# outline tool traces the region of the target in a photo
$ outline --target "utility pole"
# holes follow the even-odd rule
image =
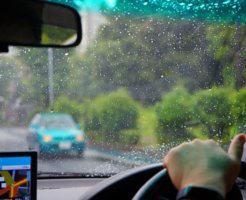
[[[54,91],[53,87],[54,89],[53,76],[53,66],[54,68],[53,61],[53,50],[50,48],[48,48],[48,76],[49,84],[48,88],[49,100],[49,106],[51,110],[53,110],[54,96]]]

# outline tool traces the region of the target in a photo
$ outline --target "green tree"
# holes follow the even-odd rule
[[[87,57],[87,55],[76,55],[76,54],[71,57],[72,64],[73,68],[72,66],[70,73],[70,78],[68,82],[67,83],[66,95],[70,98],[75,99],[80,102],[85,102],[89,99],[93,99],[103,94],[103,93],[111,91],[113,87],[109,87],[109,85],[102,80],[97,78],[93,75],[92,68],[91,66],[93,62],[92,57]]]
[[[39,107],[46,108],[49,106],[48,87],[48,53],[47,49],[34,49],[33,48],[31,52],[28,48],[20,49],[20,54],[19,58],[24,64],[27,67],[28,71],[29,78],[24,82],[26,91],[24,92],[23,96],[29,104],[32,103],[39,106]],[[63,94],[67,91],[67,86],[69,81],[71,77],[69,76],[72,66],[71,61],[68,55],[71,54],[70,50],[64,49],[53,49],[54,77],[54,93],[56,98]]]
[[[217,25],[212,24],[207,27],[206,32],[208,42],[209,46],[208,48],[209,52],[213,57],[214,62],[211,68],[211,86],[214,85],[220,86],[221,85],[231,86],[239,88],[245,84],[245,69],[246,55],[244,52],[246,45],[246,29],[244,26],[236,25],[232,25],[228,26],[215,24]]]
[[[190,89],[193,89],[207,86],[201,83],[209,79],[209,74],[204,57],[206,52],[196,48],[199,46],[206,48],[206,43],[203,39],[205,27],[198,23],[191,24],[186,22],[169,22],[162,19],[154,18],[153,19],[145,18],[136,21],[132,18],[122,17],[112,18],[108,17],[108,23],[100,29],[98,37],[88,51],[85,58],[90,60],[90,67],[91,73],[96,75],[96,79],[101,80],[113,90],[122,87],[126,87],[133,97],[144,103],[151,104],[161,99],[163,91],[167,91],[175,85],[178,78],[186,79]]]
[[[94,100],[86,104],[85,121],[86,128],[90,130],[94,130],[102,132],[105,136],[104,140],[110,140],[110,139],[118,141],[119,137],[120,131],[127,129],[133,129],[137,127],[138,111],[138,107],[136,103],[129,95],[125,90],[118,90],[107,95],[98,97]]]
[[[246,96],[246,87],[242,88],[233,95],[233,111],[235,123],[238,129],[238,132],[245,132],[246,130],[246,100],[245,102]]]
[[[17,71],[17,67],[15,63],[12,60],[12,62],[6,58],[2,58],[1,56],[0,65],[0,96],[4,98],[7,102],[12,95],[15,95],[10,93],[9,88],[11,83],[13,84],[12,87],[17,87],[20,80],[19,80],[20,78],[16,72]],[[16,92],[15,90],[14,92]]]
[[[69,99],[65,96],[61,96],[55,101],[54,106],[54,112],[58,112],[71,114],[73,118],[74,118],[76,122],[80,122],[81,119],[83,115],[83,108],[81,104],[80,104],[76,101]]]
[[[223,88],[213,87],[212,89],[202,90],[196,93],[196,104],[195,108],[196,118],[199,120],[203,127],[204,133],[210,137],[208,138],[221,139],[219,140],[226,138],[229,134],[229,128],[233,125],[232,104],[230,97],[230,95],[233,95],[233,90],[229,88]]]
[[[193,120],[194,114],[193,110],[194,106],[192,97],[187,90],[183,86],[175,88],[164,96],[161,102],[157,104],[156,109],[157,116],[158,120],[158,131],[157,129],[159,143],[165,143],[171,141],[175,139],[187,139],[189,136],[186,130],[187,124]]]

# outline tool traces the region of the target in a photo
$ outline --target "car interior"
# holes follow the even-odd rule
[[[132,200],[175,200],[177,192],[170,179],[167,170],[163,168],[162,159],[169,149],[185,141],[189,141],[195,138],[216,140],[223,148],[227,148],[232,137],[238,132],[246,132],[246,89],[246,50],[246,1],[242,0],[198,0],[186,0],[180,1],[158,0],[122,1],[118,0],[51,0],[47,1],[27,0],[2,0],[0,7],[0,133],[0,199],[31,200],[67,199],[72,200],[102,200],[107,199]],[[239,200],[246,199],[246,150],[242,158],[240,174],[231,192],[226,195],[227,200]]]

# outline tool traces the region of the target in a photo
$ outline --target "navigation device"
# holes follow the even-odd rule
[[[36,180],[37,172],[37,152],[1,152],[0,155],[0,200],[36,200],[36,194],[37,184]]]

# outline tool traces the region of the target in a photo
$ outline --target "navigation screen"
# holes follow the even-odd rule
[[[16,200],[31,200],[31,157],[26,156],[28,157],[0,157],[0,199],[9,200],[7,199]]]

